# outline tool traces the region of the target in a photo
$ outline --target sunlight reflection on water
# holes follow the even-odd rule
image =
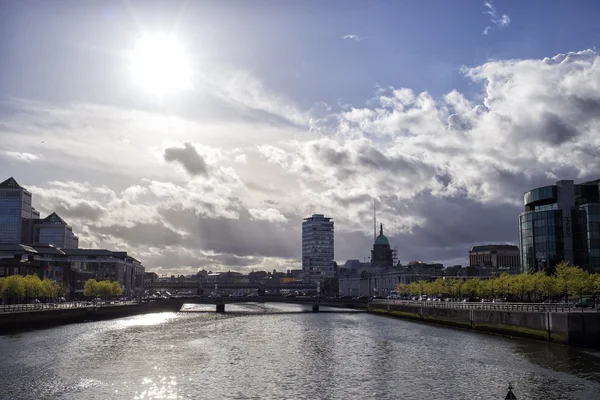
[[[177,317],[177,313],[171,312],[164,312],[162,313],[157,313],[147,314],[116,320],[114,328],[119,329],[123,329],[128,328],[134,326],[148,326],[162,324],[176,317]]]

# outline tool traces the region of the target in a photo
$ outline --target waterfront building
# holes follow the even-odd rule
[[[143,293],[144,274],[145,270],[140,261],[130,256],[125,252],[115,252],[105,249],[62,249],[66,256],[71,270],[76,271],[80,273],[89,275],[97,280],[108,280],[120,282],[124,294],[129,295],[137,295]]]
[[[0,183],[0,243],[9,244],[26,243],[30,243],[30,221],[39,218],[39,213],[32,206],[32,194],[18,184],[14,178],[11,177]]]
[[[321,280],[335,276],[334,249],[334,223],[332,218],[326,217],[322,214],[313,214],[311,217],[305,218],[302,224],[302,266],[305,277],[311,280]]]
[[[521,267],[519,246],[502,244],[489,244],[485,245],[473,246],[469,252],[469,266],[474,267],[491,267],[516,273],[518,273]]]
[[[553,185],[533,189],[524,194],[524,201],[525,211],[519,215],[519,235],[522,267],[523,271],[534,272],[540,270],[552,272],[558,263],[565,260],[593,272],[600,272],[600,197],[599,188],[600,180],[585,182],[576,185],[573,180],[562,180]]]
[[[33,245],[52,245],[62,249],[79,248],[79,238],[74,234],[72,229],[57,213],[53,213],[45,218],[36,220],[33,225]]]

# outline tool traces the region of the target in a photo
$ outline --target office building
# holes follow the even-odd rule
[[[72,228],[56,213],[52,213],[47,218],[36,220],[33,225],[33,244],[38,245],[52,245],[59,248],[64,249],[79,248],[79,240],[77,236],[73,234]]]
[[[332,219],[320,214],[315,214],[310,217],[305,218],[302,224],[302,267],[305,275],[308,279],[315,280],[321,280],[335,275],[334,251],[334,223]]]
[[[31,220],[39,218],[39,213],[32,206],[32,194],[18,184],[14,178],[11,177],[0,184],[0,243],[9,244],[30,243],[30,234]]]
[[[562,180],[553,185],[537,188],[525,193],[524,198],[525,211],[519,215],[519,230],[522,266],[524,271],[534,272],[540,270],[552,272],[557,264],[564,260],[593,272],[600,272],[600,203],[599,188],[600,180],[592,181],[576,184],[571,180]]]
[[[501,269],[512,270],[521,269],[520,254],[518,246],[501,244],[499,245],[490,244],[488,245],[473,246],[469,252],[469,266],[474,267],[491,267]]]

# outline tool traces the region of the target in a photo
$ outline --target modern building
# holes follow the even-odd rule
[[[11,177],[0,183],[0,243],[9,244],[30,243],[30,221],[39,217],[39,213],[32,206],[32,194],[18,184],[14,178]]]
[[[568,261],[589,271],[600,272],[600,180],[585,182],[576,185],[573,180],[562,180],[553,185],[533,189],[524,194],[524,201],[525,211],[519,215],[519,230],[522,267],[524,271],[534,272],[540,270],[552,272],[557,264],[564,260]]]
[[[73,234],[72,228],[56,213],[52,213],[47,218],[36,220],[33,225],[33,245],[51,245],[63,249],[79,248],[79,240],[77,236]]]
[[[306,278],[310,280],[321,280],[335,276],[334,249],[334,223],[332,218],[326,217],[322,214],[313,214],[311,217],[305,218],[302,224],[302,267]]]
[[[473,246],[469,252],[469,266],[474,267],[490,267],[509,270],[516,270],[521,268],[520,253],[518,246],[502,244],[489,244],[487,245]]]

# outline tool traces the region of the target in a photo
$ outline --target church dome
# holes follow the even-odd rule
[[[389,246],[389,242],[387,238],[383,233],[383,228],[381,223],[380,228],[380,234],[376,239],[374,244],[377,245],[385,245]]]

